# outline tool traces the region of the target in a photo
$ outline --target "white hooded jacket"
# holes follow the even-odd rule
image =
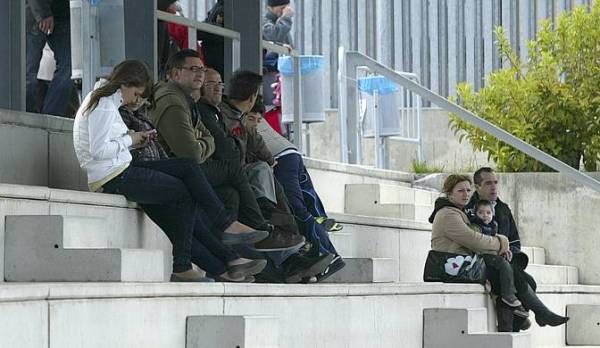
[[[121,90],[117,90],[113,95],[101,98],[96,108],[90,112],[83,112],[88,104],[90,99],[91,93],[86,96],[75,117],[73,132],[73,139],[76,155],[80,165],[87,172],[89,188],[93,191],[99,191],[104,184],[124,171],[132,160],[129,150],[133,140],[128,133],[128,129],[121,117],[118,109],[122,104]],[[105,81],[99,81],[94,88],[98,88]]]

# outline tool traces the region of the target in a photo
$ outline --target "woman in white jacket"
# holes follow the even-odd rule
[[[133,162],[129,149],[133,147],[142,147],[157,135],[155,131],[134,132],[128,130],[119,113],[119,107],[124,105],[135,110],[144,102],[152,87],[152,78],[143,62],[135,60],[126,60],[116,66],[107,80],[100,83],[94,91],[87,95],[76,115],[73,132],[75,151],[81,167],[87,172],[89,186],[92,191],[123,194],[127,199],[139,203],[151,219],[166,233],[173,245],[173,268],[172,281],[204,281],[203,274],[199,268],[191,263],[192,238],[196,209],[202,209],[211,220],[214,226],[223,232],[223,241],[229,244],[252,243],[267,238],[268,232],[256,231],[234,220],[224,208],[199,167],[189,158]]]

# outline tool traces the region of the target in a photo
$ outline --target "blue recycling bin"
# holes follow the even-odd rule
[[[304,123],[324,122],[325,120],[323,92],[326,72],[324,57],[319,55],[306,55],[300,57],[300,64],[302,91],[302,115]],[[294,68],[294,62],[292,57],[288,56],[281,56],[278,60],[278,69],[281,75],[282,123],[292,123],[294,120],[294,92],[293,88]]]
[[[363,124],[363,137],[375,137],[374,123],[375,115],[373,111],[373,103],[375,103],[375,92],[377,92],[377,99],[378,106],[376,110],[378,114],[381,129],[380,136],[392,136],[401,134],[401,128],[397,98],[400,89],[398,85],[385,77],[379,76],[371,76],[358,79],[359,98],[361,107],[359,111],[364,115]]]

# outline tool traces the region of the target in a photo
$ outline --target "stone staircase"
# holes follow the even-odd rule
[[[137,207],[120,196],[77,191],[82,188],[81,173],[75,165],[69,131],[72,121],[60,119],[38,120],[44,116],[4,117],[0,109],[0,134],[13,134],[10,138],[0,137],[0,159],[8,153],[4,149],[21,148],[23,153],[34,154],[45,161],[11,161],[16,166],[8,172],[0,167],[0,196],[0,271],[7,280],[31,279],[0,283],[0,347],[171,347],[198,346],[199,332],[212,335],[210,343],[221,347],[229,339],[234,346],[286,347],[423,347],[432,342],[445,342],[444,347],[487,346],[564,348],[569,344],[600,345],[595,332],[597,305],[600,301],[600,286],[580,285],[577,267],[546,265],[555,251],[532,247],[523,249],[530,255],[530,270],[539,282],[538,294],[551,309],[563,315],[567,310],[575,319],[566,327],[540,328],[535,325],[525,334],[495,334],[493,306],[482,286],[471,284],[422,283],[422,271],[430,240],[431,225],[426,222],[437,194],[432,191],[412,188],[413,175],[312,160],[306,162],[316,187],[331,216],[344,224],[344,230],[332,234],[333,241],[348,263],[348,267],[324,284],[190,284],[165,282],[171,270],[170,243],[164,235]],[[86,270],[74,273],[64,269],[75,264],[92,265]],[[25,256],[31,260],[32,269],[19,268]],[[44,140],[30,143],[36,133],[44,134]],[[96,262],[90,255],[113,255]],[[73,252],[86,252],[70,261]],[[136,268],[135,276],[123,270]],[[454,317],[463,316],[457,328]],[[485,341],[460,341],[480,337]],[[77,278],[68,279],[67,274],[78,274]],[[252,337],[252,331],[258,331],[263,335]],[[209,346],[206,338],[200,346]]]

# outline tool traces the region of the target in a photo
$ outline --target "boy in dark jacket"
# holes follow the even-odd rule
[[[521,303],[516,296],[516,289],[514,283],[514,277],[512,267],[509,262],[512,255],[510,249],[505,254],[499,255],[484,254],[483,257],[487,267],[495,269],[499,275],[501,300],[507,305],[512,308],[515,315],[525,318],[528,317],[528,312],[523,308]],[[479,200],[475,205],[475,215],[470,216],[472,226],[476,227],[481,233],[492,236],[496,235],[498,228],[497,223],[493,220],[493,214],[491,202],[487,200]]]

